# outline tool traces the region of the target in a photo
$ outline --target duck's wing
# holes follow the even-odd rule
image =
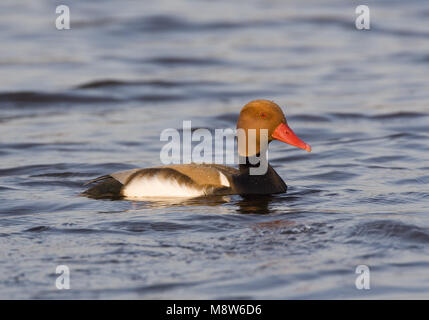
[[[110,175],[103,175],[105,176],[101,176],[88,181],[87,182],[82,185],[85,186],[95,183],[96,182],[98,182],[104,180],[111,177]]]
[[[132,169],[113,173],[108,175],[104,175],[91,180],[85,183],[84,186],[86,186],[109,178],[113,178],[119,182],[123,184],[125,184],[130,176],[131,176],[136,172],[143,169],[136,168]]]
[[[159,168],[167,168],[175,170],[190,178],[195,183],[199,185],[210,185],[221,188],[231,186],[231,176],[238,173],[239,171],[231,167],[215,164],[204,164],[206,163],[198,164],[193,163],[189,164],[181,164],[165,166]]]
[[[229,194],[230,183],[227,177],[219,170],[205,165],[187,164],[181,165],[172,165],[138,170],[128,177],[122,191],[123,196],[127,198],[166,197],[197,197],[209,195],[225,194]]]

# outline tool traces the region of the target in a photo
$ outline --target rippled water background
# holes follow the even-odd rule
[[[35,1],[1,0],[0,13],[0,298],[149,298],[262,298],[266,299],[301,298],[429,298],[429,1],[366,1],[371,10],[371,31],[357,31],[354,25],[356,1],[277,1],[273,0],[231,1]],[[181,128],[183,120],[192,120],[193,127],[217,128],[234,127],[240,107],[254,98],[269,98],[282,105],[293,130],[313,147],[312,154],[277,143],[271,145],[270,161],[289,186],[288,193],[267,198],[245,200],[238,196],[181,202],[101,201],[78,197],[86,180],[121,169],[159,165],[160,133],[165,128]],[[71,31],[55,30],[55,6],[68,3],[71,11]],[[72,289],[60,291],[55,288],[55,268],[62,263],[70,267]],[[371,267],[371,290],[355,289],[355,267],[361,263]]]

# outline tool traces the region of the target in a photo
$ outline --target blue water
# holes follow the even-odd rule
[[[158,298],[351,299],[429,298],[429,48],[429,3],[425,1],[366,1],[371,11],[371,31],[357,31],[354,23],[357,1],[295,1],[251,0],[244,2],[222,1],[70,1],[71,30],[55,30],[55,7],[66,2],[1,0],[0,13],[0,299],[89,299]],[[259,98],[272,99],[282,106],[293,130],[314,149],[311,154],[276,142],[271,145],[269,161],[289,186],[288,193],[267,198],[244,199],[238,196],[182,201],[121,201],[93,200],[78,196],[87,180],[119,170],[160,165],[161,130],[182,127],[182,120],[191,120],[195,128],[233,128],[240,108],[250,100]],[[355,267],[363,264],[370,268],[370,290],[357,290]],[[56,266],[67,265],[70,270],[70,290],[56,289]]]

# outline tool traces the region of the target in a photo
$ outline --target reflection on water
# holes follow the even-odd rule
[[[237,213],[246,214],[271,214],[270,205],[273,199],[273,196],[250,196],[248,197],[243,197],[243,199],[237,202],[238,207],[237,209]]]
[[[133,201],[133,209],[152,208],[168,208],[172,207],[201,206],[216,206],[224,204],[229,203],[231,200],[229,196],[208,196],[210,197],[192,198],[182,198],[178,197],[170,198],[155,197],[141,198],[138,199],[138,203],[136,200],[130,199],[130,201]]]
[[[356,31],[353,18],[356,5],[345,1],[304,1],[249,0],[245,4],[228,1],[120,1],[74,1],[70,5],[72,30],[56,31],[53,1],[43,0],[21,6],[14,0],[3,0],[0,5],[0,67],[0,298],[253,298],[429,298],[427,283],[429,224],[427,217],[429,173],[429,111],[428,107],[429,3],[419,0],[370,2],[371,31]],[[167,128],[181,128],[183,120],[191,120],[194,128],[234,128],[240,107],[254,98],[272,99],[283,107],[291,127],[314,148],[310,154],[273,141],[269,161],[289,186],[287,194],[259,197],[230,196],[189,199],[143,199],[139,201],[92,200],[79,196],[86,181],[98,176],[122,170],[160,165],[160,133]],[[359,291],[354,286],[356,265],[367,264],[373,272],[371,290]],[[55,267],[61,263],[70,267],[72,290],[58,291],[55,287]]]

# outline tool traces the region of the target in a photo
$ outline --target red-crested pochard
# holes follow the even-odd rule
[[[241,110],[236,127],[244,132],[247,144],[249,130],[256,132],[253,148],[249,146],[243,149],[238,146],[239,156],[245,161],[240,161],[239,169],[217,164],[178,164],[140,169],[133,169],[114,173],[91,180],[87,184],[98,183],[81,194],[93,198],[124,198],[128,199],[154,197],[197,197],[211,195],[229,195],[234,194],[245,195],[285,193],[288,188],[282,179],[268,163],[263,174],[252,174],[250,170],[260,165],[253,160],[266,152],[266,148],[260,145],[259,136],[260,130],[268,133],[268,143],[275,139],[311,152],[311,146],[299,139],[288,125],[283,112],[276,103],[266,100],[254,100],[245,105]]]

